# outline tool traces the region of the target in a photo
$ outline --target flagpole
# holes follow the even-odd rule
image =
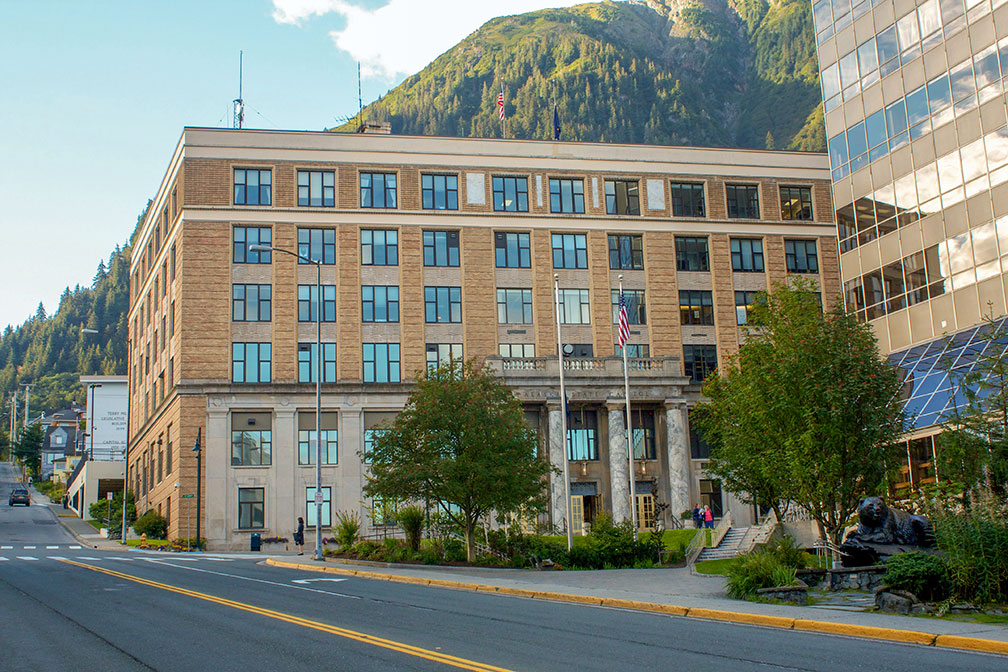
[[[565,508],[567,519],[566,524],[568,551],[572,550],[573,542],[572,513],[572,505],[570,491],[567,418],[567,402],[565,390],[563,349],[561,331],[560,307],[558,279],[559,275],[554,273],[555,287],[555,296],[559,373],[561,405],[561,436],[563,455],[564,492],[566,504]]]
[[[627,343],[621,347],[622,352],[625,390],[626,410],[627,443],[629,459],[629,475],[631,518],[635,541],[638,537],[638,524],[636,506],[635,471],[634,454],[634,441],[633,437],[628,372],[628,364]],[[621,300],[623,296],[623,275],[619,274],[619,288]]]

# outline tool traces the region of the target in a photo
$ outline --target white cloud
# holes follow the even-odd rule
[[[364,74],[392,78],[417,72],[438,56],[456,44],[488,20],[503,14],[517,14],[541,9],[582,4],[586,0],[510,0],[501,4],[478,0],[389,0],[384,6],[373,10],[360,7],[345,0],[273,0],[274,8],[273,17],[277,22],[297,24],[306,19],[332,12],[341,15],[346,21],[345,27],[329,33],[337,47],[361,62]]]

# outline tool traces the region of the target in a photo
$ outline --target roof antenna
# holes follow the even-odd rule
[[[362,119],[362,115],[363,107],[362,103],[361,82],[361,70],[360,61],[358,61],[358,100],[359,104],[358,123],[358,131],[359,133],[363,122]]]
[[[240,50],[239,73],[239,97],[233,101],[233,128],[238,129],[242,129],[244,114],[242,91],[242,70],[243,52]]]

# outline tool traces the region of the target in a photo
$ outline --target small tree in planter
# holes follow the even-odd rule
[[[417,506],[409,506],[400,509],[396,517],[400,526],[404,531],[407,543],[411,550],[415,552],[419,551],[423,528],[424,524],[425,514],[423,510]]]

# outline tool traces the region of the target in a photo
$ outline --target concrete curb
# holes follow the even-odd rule
[[[940,635],[907,630],[783,617],[610,598],[497,586],[450,580],[434,579],[336,567],[314,566],[267,558],[265,564],[278,567],[411,584],[499,594],[511,596],[651,612],[749,625],[753,625],[904,643],[960,649],[979,652],[1008,655],[1008,642],[952,635]]]

